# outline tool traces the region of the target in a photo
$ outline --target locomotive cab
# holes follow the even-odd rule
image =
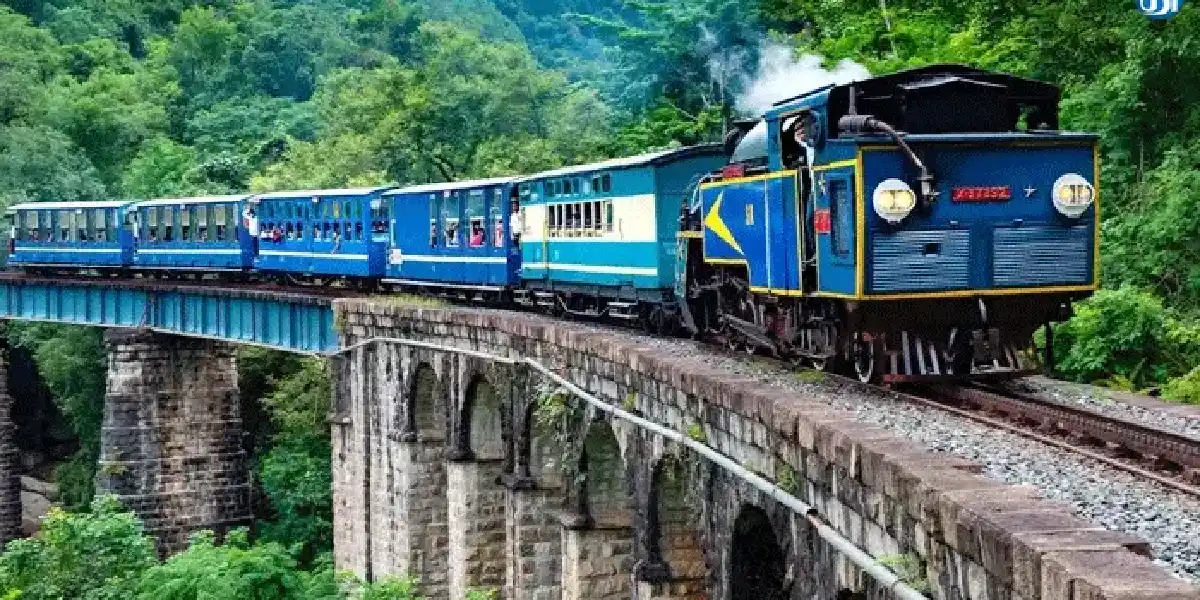
[[[726,168],[701,187],[695,220],[702,235],[703,272],[697,286],[711,292],[697,307],[709,329],[742,345],[852,366],[863,378],[897,381],[934,377],[1001,376],[1029,372],[1032,334],[1040,325],[1066,317],[1070,304],[1097,288],[1098,168],[1096,135],[1058,131],[1058,89],[1048,84],[956,65],[938,65],[821,89],[778,103],[741,136]]]

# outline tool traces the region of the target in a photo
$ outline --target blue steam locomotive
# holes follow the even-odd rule
[[[223,278],[434,293],[524,307],[559,316],[618,320],[664,334],[689,333],[738,348],[852,372],[865,381],[1006,376],[1030,371],[1031,334],[1041,325],[1069,317],[1071,304],[1097,289],[1099,222],[1097,137],[1058,131],[1058,89],[1048,84],[960,66],[938,65],[820,89],[778,103],[757,122],[737,123],[724,143],[679,148],[523,176],[400,187],[297,191],[137,202],[31,203],[13,206],[10,267],[34,273]]]

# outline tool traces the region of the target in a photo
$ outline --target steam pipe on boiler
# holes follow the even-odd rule
[[[886,122],[870,115],[857,115],[852,113],[841,118],[838,123],[839,129],[853,133],[861,133],[871,131],[880,132],[892,138],[906,156],[918,169],[920,173],[918,179],[921,185],[921,200],[929,205],[935,200],[937,193],[935,188],[933,175],[925,164],[910,147],[899,132]]]
[[[461,348],[399,338],[374,337],[334,352],[325,353],[325,356],[337,356],[377,343],[386,343],[456,353],[510,365],[525,364],[600,410],[683,445],[734,474],[779,503],[804,516],[818,535],[901,600],[931,600],[904,582],[876,559],[856,546],[822,519],[816,509],[769,481],[732,460],[706,444],[695,441],[681,433],[640,417],[597,398],[556,373],[548,367],[530,358],[517,359]]]

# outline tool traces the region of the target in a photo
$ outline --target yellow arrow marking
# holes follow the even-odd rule
[[[718,196],[704,220],[705,226],[712,231],[720,238],[740,254],[745,255],[734,237],[720,216],[719,211],[723,200],[724,192],[722,191]]]

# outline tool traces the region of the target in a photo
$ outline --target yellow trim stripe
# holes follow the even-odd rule
[[[857,233],[855,262],[856,266],[855,296],[859,298],[863,297],[865,285],[866,244],[865,246],[866,230],[865,192],[863,156],[863,151],[860,147],[856,153],[855,189],[856,207]]]
[[[846,159],[848,160],[839,161],[811,168],[812,172],[821,172],[829,170],[846,168],[851,167],[856,167],[858,163],[856,159]]]
[[[744,259],[711,258],[705,256],[703,261],[709,264],[737,266],[748,266],[748,261]]]
[[[776,172],[741,178],[735,178],[701,184],[700,189],[708,189],[716,187],[722,187],[730,185],[754,182],[781,178],[789,176],[793,176],[798,172],[795,170],[785,170]]]
[[[757,287],[753,286],[750,288],[753,293],[763,293],[781,296],[795,296],[797,297],[806,295],[802,291],[798,290],[776,289],[777,288]]]
[[[682,231],[677,233],[677,238],[694,239],[703,239],[703,232],[697,231]]]
[[[1096,287],[1092,285],[1084,285],[1082,286],[1055,286],[1035,288],[1017,288],[949,291],[939,292],[922,292],[891,294],[872,295],[861,298],[865,300],[931,299],[942,298],[959,298],[981,296],[1019,295],[1095,291]]]

